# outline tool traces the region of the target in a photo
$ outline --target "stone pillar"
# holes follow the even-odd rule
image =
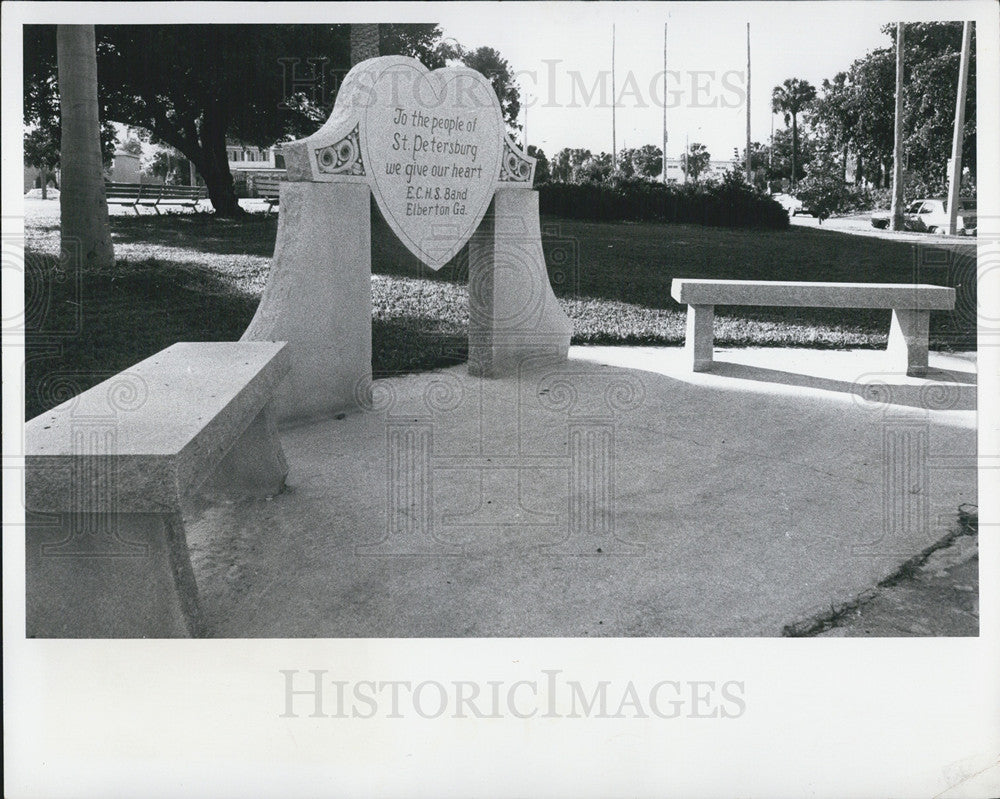
[[[360,183],[288,182],[281,185],[278,233],[268,284],[254,317],[241,340],[288,341],[291,354],[291,369],[276,393],[274,409],[279,423],[325,416],[356,406],[356,388],[371,381],[371,291],[370,188]]]
[[[929,324],[930,311],[924,310],[893,309],[891,325],[887,349],[892,369],[914,377],[926,374],[928,366]]]
[[[182,519],[180,513],[69,513],[52,516],[30,514],[26,526],[26,635],[31,638],[153,638],[198,637],[203,634],[195,580],[189,558]]]
[[[686,354],[695,372],[710,371],[713,361],[714,335],[714,305],[693,305],[689,304],[687,309],[685,346]]]
[[[554,360],[566,359],[573,325],[558,304],[549,281],[541,241],[537,191],[521,188],[497,188],[489,212],[469,241],[469,373],[478,376],[492,377],[516,374],[518,363],[526,357],[549,355]]]

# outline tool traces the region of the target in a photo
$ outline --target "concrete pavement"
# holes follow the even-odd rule
[[[789,349],[719,350],[712,373],[688,372],[681,348],[574,347],[564,365],[527,364],[518,378],[470,378],[464,367],[379,381],[363,395],[369,410],[282,431],[290,469],[288,491],[270,500],[191,509],[189,543],[209,634],[220,637],[599,636],[770,636],[863,595],[907,560],[953,531],[961,503],[976,503],[975,355],[931,354],[932,375],[917,379],[887,372],[884,352]]]

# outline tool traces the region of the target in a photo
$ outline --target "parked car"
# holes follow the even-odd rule
[[[905,230],[920,232],[939,233],[948,233],[949,217],[947,209],[947,200],[943,198],[913,200],[904,211],[903,226]],[[960,235],[975,235],[977,222],[975,198],[959,198],[959,211],[956,222],[956,232]],[[875,212],[871,218],[871,223],[874,228],[888,229],[890,221],[890,212]]]
[[[794,216],[798,214],[812,214],[812,212],[802,204],[802,200],[789,194],[772,194],[771,198],[787,211],[789,216]]]
[[[790,216],[793,216],[802,213],[806,214],[810,212],[804,208],[802,201],[792,195],[785,193],[775,193],[771,197],[782,206]]]

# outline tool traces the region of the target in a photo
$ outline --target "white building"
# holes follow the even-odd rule
[[[725,172],[734,169],[733,160],[711,160],[703,173],[699,176],[699,180],[703,181],[707,179],[721,179]],[[666,182],[670,184],[683,183],[687,182],[683,167],[684,159],[680,158],[666,158]]]
[[[251,172],[285,170],[285,164],[278,145],[265,149],[245,146],[239,143],[229,142],[227,146],[227,153],[231,172],[235,174],[239,172]]]
[[[250,147],[230,140],[227,145],[228,164],[239,193],[245,191],[247,196],[257,196],[255,181],[259,177],[280,178],[285,177],[285,166],[280,144],[267,148]]]

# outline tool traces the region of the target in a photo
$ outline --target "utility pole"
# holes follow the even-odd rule
[[[897,21],[896,30],[896,84],[895,107],[893,172],[893,190],[891,206],[891,229],[895,231],[903,230],[903,134],[902,127],[903,105],[904,54],[904,23]]]
[[[771,176],[773,172],[773,158],[774,136],[774,113],[772,109],[771,116],[771,127],[768,160],[768,179],[767,181],[768,189],[769,194],[772,189],[772,185]]]
[[[685,180],[685,184],[689,181],[689,134],[686,134],[685,139],[684,164]]]
[[[663,63],[663,134],[662,138],[663,170],[663,183],[667,184],[667,144],[668,140],[667,127],[667,25],[665,21],[664,26]]]
[[[747,105],[746,116],[746,181],[748,185],[753,185],[752,179],[751,162],[751,84],[750,41],[750,23],[747,21],[747,88],[746,101]]]
[[[616,123],[616,92],[615,69],[615,26],[613,23],[612,30],[612,161],[613,173],[617,171]]]
[[[528,142],[528,104],[530,103],[526,102],[524,108],[524,125],[523,132],[525,152],[527,152]]]
[[[947,231],[951,236],[956,234],[959,199],[961,184],[963,143],[967,86],[971,46],[971,21],[965,21],[963,27],[963,35],[954,128],[952,154],[950,162],[948,205],[949,222]]]

